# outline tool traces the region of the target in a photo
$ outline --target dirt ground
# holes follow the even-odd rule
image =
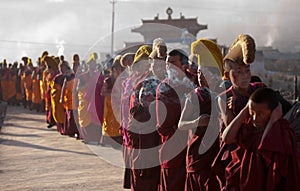
[[[122,187],[123,178],[122,155],[120,150],[116,150],[109,147],[104,147],[96,145],[86,145],[81,141],[71,137],[60,135],[55,128],[48,129],[45,120],[45,114],[27,110],[21,107],[9,106],[5,120],[0,135],[0,191],[51,191],[58,191],[62,190],[67,191],[97,191],[113,191],[124,190]]]

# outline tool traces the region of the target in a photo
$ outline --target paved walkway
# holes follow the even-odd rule
[[[26,190],[34,191],[58,191],[62,190],[67,191],[92,191],[96,190],[103,191],[115,191],[122,190],[123,173],[122,160],[122,154],[120,150],[115,150],[109,147],[104,147],[96,145],[87,145],[74,138],[60,135],[55,129],[46,129],[45,114],[38,113],[34,111],[25,110],[21,107],[15,107],[8,107],[6,118],[0,134],[0,191],[28,191]]]

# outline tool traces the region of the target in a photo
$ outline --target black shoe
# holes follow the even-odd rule
[[[49,124],[47,127],[47,128],[51,128],[56,125],[53,124]]]

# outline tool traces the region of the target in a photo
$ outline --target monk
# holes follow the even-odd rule
[[[163,80],[158,86],[156,92],[156,107],[157,127],[162,145],[159,151],[159,155],[161,166],[160,191],[180,191],[184,190],[186,171],[186,165],[185,161],[188,136],[188,132],[178,130],[178,123],[180,118],[182,105],[184,104],[186,92],[187,93],[194,89],[194,84],[188,78],[185,73],[188,67],[188,58],[182,50],[178,49],[174,49],[168,53],[166,63],[167,73],[168,77]]]
[[[254,62],[256,47],[254,39],[249,34],[240,34],[230,48],[229,52],[224,58],[224,75],[228,76],[232,84],[232,86],[218,95],[218,105],[221,112],[221,117],[220,136],[222,136],[223,131],[228,125],[239,113],[246,105],[251,94],[257,89],[267,86],[261,82],[250,83],[251,79],[251,70],[250,65]],[[243,148],[238,148],[236,144],[226,144],[221,141],[221,148],[212,166],[222,183],[222,187],[228,190],[234,190],[239,186],[238,184],[239,180],[240,160],[232,160],[232,155],[231,151],[238,149],[237,155],[240,159],[244,154]],[[288,105],[281,95],[277,93],[277,96],[284,107],[283,109],[284,113],[289,107]]]
[[[102,138],[101,143],[104,145],[110,145],[114,148],[118,149],[121,148],[122,142],[123,141],[122,136],[120,130],[119,115],[121,114],[118,111],[120,110],[116,108],[121,105],[120,104],[121,96],[120,89],[117,88],[113,89],[114,85],[119,85],[114,83],[117,81],[119,75],[123,72],[124,68],[125,67],[122,67],[120,63],[121,55],[117,55],[115,58],[113,63],[110,69],[110,75],[104,79],[103,86],[101,90],[101,95],[105,97],[104,100],[104,111],[102,127]],[[113,107],[116,106],[115,108]]]
[[[129,139],[127,131],[130,113],[129,111],[130,105],[130,98],[133,89],[140,80],[144,79],[144,73],[149,69],[148,64],[148,58],[152,50],[152,48],[148,45],[142,45],[133,56],[133,58],[129,58],[128,60],[132,60],[132,63],[128,63],[127,68],[129,64],[131,68],[128,68],[128,77],[122,83],[121,109],[121,127],[123,138],[123,154],[125,165],[123,188],[131,189],[132,174],[131,165],[132,159],[131,154],[133,146],[131,141]],[[125,59],[121,59],[121,63],[126,64],[123,63]],[[126,54],[121,57],[127,57]],[[141,62],[143,60],[146,62]]]
[[[104,97],[100,93],[102,88],[104,77],[97,69],[98,54],[94,52],[89,55],[90,56],[86,64],[87,70],[76,77],[79,79],[77,85],[76,83],[78,94],[78,118],[80,129],[79,133],[81,137],[86,144],[99,144],[102,134],[101,118],[103,119],[103,110],[102,110],[104,103]],[[101,111],[102,113],[97,113]],[[99,108],[99,110],[96,109]]]
[[[44,61],[46,65],[46,69],[43,72],[43,80],[42,78],[43,84],[43,88],[46,88],[43,90],[45,93],[45,103],[46,117],[46,121],[48,124],[47,128],[50,128],[56,125],[53,114],[53,110],[51,102],[51,88],[50,84],[54,84],[54,77],[59,73],[58,64],[53,57],[46,55],[45,55],[42,60],[43,63]]]
[[[187,172],[185,186],[185,191],[202,190],[220,190],[220,186],[216,176],[211,169],[211,165],[219,150],[219,142],[217,138],[219,129],[217,123],[209,123],[209,121],[216,121],[213,116],[214,116],[216,112],[212,112],[215,106],[210,93],[219,85],[217,76],[221,82],[222,64],[222,59],[223,59],[221,51],[214,42],[206,39],[200,39],[192,43],[192,52],[199,57],[197,74],[198,78],[199,86],[192,91],[186,96],[186,100],[181,115],[178,128],[181,130],[188,130],[190,139],[188,143],[186,161],[186,168]],[[209,144],[205,141],[205,137],[209,131],[210,140]],[[211,127],[215,133],[211,133]],[[204,151],[200,150],[205,147]]]
[[[40,84],[39,73],[39,69],[37,68],[35,68],[32,73],[31,77],[32,83],[32,107],[34,110],[35,108],[38,113],[41,107],[42,99],[41,100]]]
[[[22,80],[24,89],[25,101],[26,104],[23,104],[28,106],[31,111],[32,109],[32,81],[31,77],[33,69],[33,65],[31,59],[28,58],[27,66],[25,66],[25,69],[23,74],[22,75]]]
[[[139,96],[132,96],[130,102],[136,102],[130,109],[131,114],[128,125],[128,137],[132,144],[131,160],[132,169],[131,186],[131,190],[150,191],[157,191],[159,183],[160,172],[160,168],[158,154],[159,142],[160,138],[156,129],[155,110],[155,104],[151,104],[155,99],[155,93],[156,87],[159,83],[158,79],[150,77],[144,80],[135,87],[134,90],[135,92],[139,92]]]
[[[287,120],[282,118],[282,109],[276,92],[269,88],[260,88],[251,95],[247,104],[230,124],[226,128],[223,133],[222,138],[225,143],[230,144],[234,143],[245,150],[244,154],[241,160],[239,178],[239,190],[259,190],[263,191],[276,190],[300,190],[300,175],[298,163],[298,154],[295,136],[295,133],[289,124]],[[240,159],[235,157],[233,153],[233,160]]]
[[[128,138],[132,145],[131,154],[132,161],[131,162],[132,169],[131,188],[132,190],[151,191],[157,191],[159,186],[160,176],[159,151],[160,137],[157,131],[156,126],[155,105],[156,89],[158,85],[165,77],[160,73],[164,73],[165,69],[165,61],[156,57],[151,59],[150,66],[149,65],[147,57],[141,60],[137,64],[144,64],[149,66],[148,71],[145,71],[145,79],[140,80],[133,89],[133,93],[130,98],[130,115],[127,130]],[[143,53],[147,55],[147,52]],[[156,54],[152,54],[153,57]]]
[[[74,116],[74,110],[77,110],[77,104],[73,102],[76,100],[74,99],[73,94],[75,87],[74,85],[75,81],[75,75],[73,71],[70,67],[67,61],[63,61],[60,65],[60,68],[63,68],[63,72],[60,77],[63,82],[61,89],[60,99],[59,101],[63,104],[65,112],[65,120],[62,132],[62,134],[71,136],[72,137],[76,137],[78,140],[80,137],[79,132],[79,128],[77,127],[76,120]]]
[[[253,38],[249,35],[245,34],[240,34],[235,41],[231,46],[229,51],[223,60],[224,64],[224,75],[230,79],[232,86],[219,94],[217,99],[218,101],[218,107],[220,110],[220,136],[222,136],[222,132],[233,119],[241,110],[247,103],[250,95],[257,89],[266,86],[260,82],[254,83],[250,83],[251,77],[251,70],[250,65],[254,62],[255,56],[255,42]],[[238,176],[235,172],[239,170],[238,164],[229,164],[232,162],[231,151],[235,150],[238,147],[234,144],[225,144],[224,142],[220,142],[220,150],[212,165],[214,171],[217,175],[222,184],[223,188],[229,190],[239,185],[234,184],[237,182]],[[229,169],[229,173],[225,174],[225,168]],[[239,155],[243,154],[242,148],[239,153]],[[242,53],[247,52],[247,55]],[[226,166],[231,165],[230,168]]]
[[[64,81],[69,70],[69,66],[68,62],[64,61],[60,61],[59,65],[59,69],[60,73],[55,76],[53,80],[53,83],[50,84],[51,90],[51,104],[53,113],[53,117],[56,123],[57,128],[58,132],[59,132],[64,135],[66,134],[64,126],[65,122],[66,115],[61,97],[62,93],[61,93]]]

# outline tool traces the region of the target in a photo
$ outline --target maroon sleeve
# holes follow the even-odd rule
[[[254,151],[255,149],[255,144],[257,149],[257,141],[258,143],[261,136],[262,132],[259,132],[255,133],[254,128],[251,124],[251,122],[247,122],[249,123],[243,123],[242,126],[241,126],[237,136],[237,144],[242,148],[250,151]]]
[[[262,155],[265,161],[268,168],[267,185],[267,190],[273,190],[279,188],[282,190],[300,190],[300,182],[299,163],[297,147],[295,136],[295,134],[292,128],[291,129],[287,120],[283,119],[279,119],[272,127],[266,136],[261,142],[258,148],[259,155]]]
[[[158,86],[156,94],[156,98],[157,102],[156,108],[157,126],[159,133],[164,136],[171,135],[176,131],[178,122],[180,118],[181,111],[181,107],[179,98],[175,90],[170,87],[167,83],[163,82],[158,85]]]

